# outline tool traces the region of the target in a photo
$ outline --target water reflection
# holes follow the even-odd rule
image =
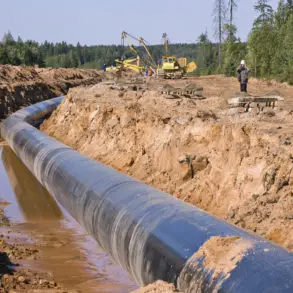
[[[4,145],[2,152],[2,161],[9,179],[12,188],[16,197],[23,216],[26,221],[51,220],[59,220],[63,218],[62,212],[54,199],[47,191],[37,180],[26,167],[18,158],[10,148]]]
[[[42,258],[38,260],[25,260],[21,262],[25,265],[32,267],[38,271],[49,271],[53,272],[56,280],[70,289],[74,289],[89,293],[94,292],[124,293],[129,292],[137,288],[133,281],[130,280],[128,274],[115,264],[109,255],[100,249],[95,241],[88,235],[83,230],[68,214],[60,208],[55,200],[39,182],[35,178],[8,146],[0,147],[0,197],[12,203],[5,210],[9,217],[20,222],[15,229],[23,236],[27,234],[33,237],[35,244],[42,254]],[[24,217],[18,216],[20,214]]]

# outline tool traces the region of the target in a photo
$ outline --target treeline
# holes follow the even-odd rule
[[[120,45],[115,45],[81,46],[79,43],[75,46],[65,43],[67,42],[55,43],[45,42],[41,44],[34,41],[23,41],[19,36],[17,40],[15,40],[10,32],[4,35],[4,36],[0,45],[0,64],[7,64],[33,66],[37,64],[41,67],[63,67],[68,68],[72,67],[91,68],[102,69],[104,64],[111,65],[116,58],[128,58],[133,57],[133,53],[126,46],[125,48]],[[185,57],[189,60],[196,60],[201,53],[202,47],[197,44],[170,44],[170,53],[178,57]],[[160,60],[164,54],[164,49],[163,45],[154,45],[149,47],[151,54],[156,61]],[[214,48],[213,52],[216,53],[216,47],[209,41],[209,45]],[[137,49],[142,54],[144,54],[143,48],[138,47]],[[203,63],[201,67],[206,67]]]
[[[254,8],[258,11],[258,16],[254,23],[248,42],[248,61],[257,76],[264,77],[275,77],[283,81],[287,81],[293,84],[293,0],[281,0],[276,11],[273,11],[272,7],[269,5],[269,1],[259,0]]]
[[[134,56],[127,46],[125,48],[120,45],[115,45],[81,46],[79,43],[75,46],[65,43],[67,42],[55,43],[45,42],[41,44],[34,41],[23,41],[19,36],[16,41],[9,31],[4,36],[0,45],[0,64],[22,65],[31,66],[38,65],[41,67],[62,67],[69,68],[74,67],[102,69],[104,64],[111,65],[116,58],[130,58]],[[206,74],[210,74],[214,72],[217,67],[217,46],[210,41],[205,34],[199,37],[199,42],[195,44],[171,44],[169,47],[170,54],[180,57],[186,57],[189,61],[193,60],[197,61],[199,69]],[[154,45],[149,47],[151,53],[154,59],[158,62],[164,54],[164,49],[163,45]],[[138,47],[137,50],[144,54],[143,48]]]
[[[240,0],[215,0],[215,24],[218,41],[214,44],[206,33],[201,34],[195,44],[171,44],[169,49],[170,54],[180,57],[186,57],[189,61],[196,60],[198,67],[197,74],[206,74],[223,73],[227,75],[235,75],[236,68],[241,59],[246,59],[248,65],[252,70],[254,76],[265,78],[276,78],[293,83],[293,0],[280,0],[277,10],[273,10],[268,0],[256,0],[254,8],[258,12],[252,28],[247,43],[241,42],[237,35],[237,28],[234,23],[235,11]],[[74,46],[65,42],[55,43],[46,41],[40,44],[34,41],[24,41],[19,37],[15,40],[9,31],[4,36],[0,45],[0,64],[24,65],[33,66],[37,64],[41,67],[70,67],[93,68],[99,69],[103,68],[103,64],[111,65],[115,59],[124,56],[125,58],[132,57],[130,50],[119,45],[113,45],[83,46],[78,43]],[[157,62],[164,54],[164,49],[162,45],[149,46],[152,55]]]

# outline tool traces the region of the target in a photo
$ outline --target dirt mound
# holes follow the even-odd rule
[[[1,65],[0,68],[0,85],[4,85],[9,84],[20,82],[37,81],[42,81],[42,79],[34,68],[30,67],[13,66],[7,65]]]
[[[69,88],[81,85],[91,85],[101,81],[100,75],[94,70],[68,69],[54,69],[50,68],[46,69],[41,69],[28,67],[0,65],[0,119],[5,118],[8,114],[12,113],[22,107],[44,100],[65,94],[66,94]]]

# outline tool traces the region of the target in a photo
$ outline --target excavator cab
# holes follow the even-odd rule
[[[164,56],[162,59],[162,69],[165,70],[176,70],[180,69],[180,65],[177,61],[176,57],[172,56]]]

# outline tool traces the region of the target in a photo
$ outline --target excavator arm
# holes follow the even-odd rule
[[[150,67],[155,73],[155,71],[157,68],[156,62],[154,60],[146,44],[144,39],[142,37],[138,38],[124,31],[123,30],[121,38],[122,40],[122,44],[124,47],[125,41],[126,39],[129,44],[130,48],[130,50],[133,52],[138,56],[144,65]],[[135,47],[132,42],[131,39],[132,39],[138,42],[144,49],[147,57],[143,56]]]
[[[144,39],[141,36],[139,39],[140,44],[144,47],[144,48],[150,60],[151,65],[155,68],[157,67],[156,63],[153,58],[149,50],[149,49],[146,44]]]

